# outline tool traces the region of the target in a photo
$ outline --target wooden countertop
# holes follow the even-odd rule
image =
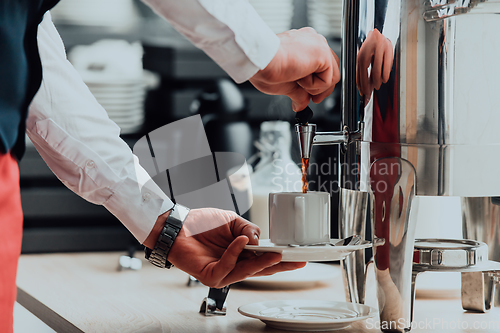
[[[144,261],[141,271],[118,271],[118,257],[124,253],[79,253],[67,254],[22,255],[19,262],[17,283],[18,287],[18,302],[58,332],[146,332],[150,333],[163,332],[215,332],[219,333],[241,332],[286,332],[266,327],[261,321],[245,317],[237,312],[238,307],[245,304],[267,300],[310,299],[345,301],[341,276],[334,281],[319,284],[310,289],[292,290],[274,290],[258,289],[236,285],[232,287],[227,300],[227,316],[206,317],[198,313],[202,300],[208,293],[208,288],[204,286],[187,287],[188,275],[177,269],[161,270]],[[459,299],[442,300],[416,300],[414,322],[422,327],[414,327],[413,332],[500,332],[500,308],[496,308],[486,314],[464,313]],[[373,322],[364,321],[353,324],[350,328],[335,332],[380,332],[373,324],[379,318],[374,318]],[[368,295],[367,304],[373,306],[375,302],[373,293]],[[373,282],[369,288],[373,291]]]

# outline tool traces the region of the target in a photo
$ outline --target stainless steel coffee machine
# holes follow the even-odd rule
[[[317,133],[315,124],[297,125],[296,129],[303,157],[308,157],[313,145],[340,144],[340,178],[341,190],[339,211],[340,237],[364,233],[369,201],[374,249],[374,261],[381,322],[405,323],[389,330],[399,331],[411,328],[412,274],[415,238],[416,206],[418,196],[458,196],[463,198],[464,221],[470,215],[468,202],[500,196],[500,113],[497,97],[500,90],[500,40],[498,36],[500,21],[495,13],[500,13],[500,3],[495,1],[455,0],[344,0],[342,71],[342,127],[339,132]],[[344,263],[347,299],[354,302],[364,302],[365,255],[361,252],[350,256]],[[466,237],[477,235],[484,222],[476,220],[472,223],[464,223]]]

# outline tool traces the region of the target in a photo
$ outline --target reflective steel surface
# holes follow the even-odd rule
[[[360,235],[363,239],[366,232],[366,223],[367,213],[368,193],[364,192],[345,189],[341,189],[339,200],[339,237],[344,238],[353,235]],[[355,303],[364,303],[365,295],[365,250],[363,249],[354,252],[347,256],[341,263],[343,270],[343,276],[346,296],[346,300]]]
[[[320,144],[341,144],[339,169],[341,189],[371,193],[373,237],[374,241],[375,264],[381,321],[405,322],[402,328],[399,324],[396,331],[409,330],[411,322],[411,305],[412,261],[416,212],[411,206],[413,196],[440,196],[487,197],[500,196],[500,177],[497,170],[500,163],[500,109],[497,96],[500,89],[500,66],[498,62],[500,21],[495,13],[500,13],[500,1],[457,0],[344,0],[342,39],[342,112],[343,132],[315,134],[319,138],[299,136],[301,147]],[[341,231],[349,232],[362,229],[363,220],[347,218],[355,208],[361,216],[363,196],[350,195],[349,205],[342,201],[340,211]],[[344,272],[348,284],[346,292],[350,301],[362,301],[357,275],[361,270],[356,265],[346,264]]]
[[[488,245],[489,255],[489,259],[500,262],[500,202],[499,198],[483,197],[466,197],[461,199],[462,207],[463,237],[468,239],[472,239],[484,242]],[[477,310],[487,311],[493,306],[500,306],[500,287],[494,288],[494,282],[487,277],[481,276],[484,281],[484,287],[462,291],[463,295],[467,295],[466,299],[462,299],[463,306],[467,309],[473,308]],[[463,279],[469,280],[471,284],[479,279],[479,274],[462,274]]]
[[[405,158],[413,164],[417,172],[417,195],[443,195],[476,196],[493,195],[500,186],[500,177],[491,177],[494,163],[500,162],[500,134],[497,129],[500,119],[495,96],[499,88],[500,67],[496,56],[500,51],[497,33],[500,29],[500,20],[493,14],[473,15],[474,10],[468,10],[469,15],[452,16],[430,22],[424,18],[430,9],[438,11],[447,6],[457,8],[465,6],[487,8],[491,14],[498,12],[498,2],[486,2],[477,7],[474,3],[437,1],[363,0],[359,1],[345,0],[344,5],[344,31],[342,63],[343,81],[343,125],[350,131],[354,131],[364,124],[363,142],[419,145],[419,151],[409,156],[401,156],[400,147],[390,148],[386,151],[360,150],[357,144],[350,144],[341,158],[341,177],[345,188],[352,189],[359,183],[361,190],[368,190],[363,181],[363,174],[355,175],[350,171],[361,163],[367,166],[381,156],[400,156]],[[476,172],[474,184],[455,190],[454,185],[461,181],[461,177]],[[478,153],[476,148],[489,144],[489,154]],[[468,190],[477,194],[467,194]]]
[[[410,296],[412,276],[411,266],[404,264],[412,261],[415,218],[411,218],[411,199],[413,195],[478,197],[500,195],[500,179],[495,170],[500,163],[500,115],[495,96],[500,89],[500,68],[497,57],[500,51],[500,42],[497,36],[500,26],[497,2],[397,0],[344,0],[344,15],[342,69],[343,79],[342,106],[343,126],[349,131],[363,130],[361,141],[346,145],[340,157],[341,188],[371,192],[373,238],[385,238],[385,245],[374,247],[381,321],[394,322],[403,321],[407,327],[397,326],[397,331],[409,330],[411,321]]]
[[[485,197],[468,197],[464,198],[461,198],[462,210],[463,234],[464,238],[468,239],[472,239],[484,242],[488,245],[489,255],[489,259],[500,262],[500,205],[494,201],[495,198]]]
[[[300,125],[297,124],[295,127],[296,134],[298,138],[300,152],[302,159],[306,159],[310,158],[313,142],[314,137],[316,133],[316,124]]]
[[[373,239],[385,239],[384,245],[373,246],[375,275],[377,280],[377,295],[379,306],[379,311],[382,328],[387,327],[394,331],[402,331],[411,328],[411,284],[416,221],[415,216],[411,217],[417,211],[417,207],[412,207],[415,190],[415,171],[413,167],[408,161],[395,157],[380,158],[371,165],[370,176],[373,181],[370,185],[372,231]]]
[[[342,112],[344,130],[350,131],[363,130],[361,141],[345,145],[340,157],[341,188],[371,192],[372,199],[372,221],[375,238],[385,238],[385,245],[374,247],[381,320],[406,322],[407,327],[397,327],[400,331],[409,329],[411,311],[409,305],[412,270],[403,265],[413,251],[413,230],[410,205],[412,195],[479,197],[500,195],[500,179],[495,170],[500,163],[500,112],[495,96],[500,91],[498,58],[500,43],[497,36],[500,26],[498,1],[408,0],[344,0],[344,12],[342,70],[343,77]],[[394,166],[399,162],[400,169],[382,168],[389,160]],[[340,220],[349,223],[342,215],[351,214],[341,210]],[[406,179],[413,171],[414,178],[412,184]]]
[[[413,257],[413,271],[419,271],[440,270],[444,268],[448,269],[465,268],[476,265],[480,265],[488,260],[488,246],[483,242],[468,239],[464,240],[444,239],[417,239],[415,242]]]

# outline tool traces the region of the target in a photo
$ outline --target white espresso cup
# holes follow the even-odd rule
[[[330,194],[326,192],[308,192],[306,193],[296,192],[290,193],[269,193],[269,232],[271,242],[277,245],[307,245],[321,243],[326,243],[330,241]]]

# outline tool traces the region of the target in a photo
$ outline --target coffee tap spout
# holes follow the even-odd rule
[[[309,159],[311,154],[314,137],[316,136],[316,124],[295,124],[295,130],[298,140],[299,147],[302,160],[303,159]]]

